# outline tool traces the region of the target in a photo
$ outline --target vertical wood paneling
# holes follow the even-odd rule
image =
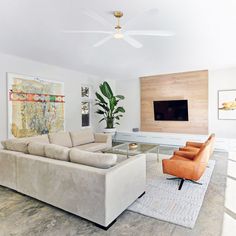
[[[208,70],[199,71],[179,73],[144,77],[140,78],[141,100],[141,130],[144,131],[163,132],[178,133],[207,134],[208,134]],[[155,121],[154,118],[153,101],[162,100],[180,100],[183,99],[187,99],[188,103],[189,121]]]

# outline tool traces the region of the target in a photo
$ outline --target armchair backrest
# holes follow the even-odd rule
[[[211,156],[214,150],[215,136],[215,134],[211,134],[208,140],[210,143],[210,154]]]
[[[208,160],[209,162],[210,154],[211,143],[210,141],[205,144],[203,144],[203,145],[198,153],[193,160],[193,161],[201,163],[205,163],[207,166]]]

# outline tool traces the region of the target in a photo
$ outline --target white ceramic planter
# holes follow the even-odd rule
[[[115,134],[116,132],[116,128],[106,128],[102,131],[105,133]]]

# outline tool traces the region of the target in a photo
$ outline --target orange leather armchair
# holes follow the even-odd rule
[[[177,155],[175,151],[174,155],[169,159],[164,159],[162,162],[163,169],[163,173],[175,176],[177,177],[172,178],[167,178],[170,180],[180,180],[179,188],[177,189],[181,190],[183,183],[187,180],[197,184],[202,184],[197,182],[200,179],[204,172],[207,166],[208,161],[210,156],[210,147],[209,143],[201,146],[200,151],[196,154],[190,152],[186,153],[182,156]]]

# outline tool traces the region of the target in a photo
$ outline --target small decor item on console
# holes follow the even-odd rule
[[[129,149],[136,149],[138,147],[137,143],[130,143],[129,145]]]
[[[135,132],[139,132],[139,128],[133,128],[132,131]]]

